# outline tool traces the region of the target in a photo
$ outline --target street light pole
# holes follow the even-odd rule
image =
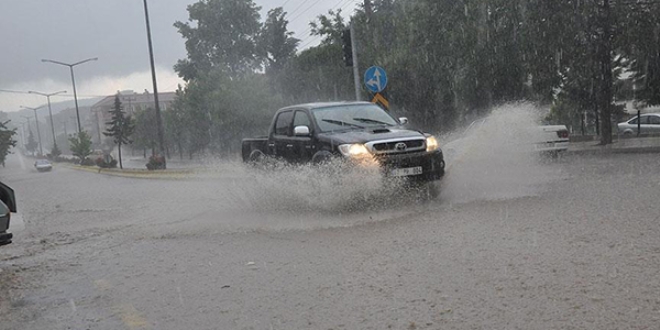
[[[143,0],[145,15],[146,28],[151,69],[152,73],[152,79],[154,96],[156,117],[157,118],[158,132],[160,154],[164,161],[164,167],[166,167],[165,160],[165,152],[164,137],[163,126],[159,104],[158,94],[157,83],[154,60],[153,51],[148,11],[147,0]]]
[[[34,111],[36,127],[38,133],[38,137],[39,147],[40,156],[43,156],[43,149],[41,137],[40,133],[39,124],[37,113],[37,110],[42,107],[34,108],[23,106],[20,107],[22,108],[29,109]]]
[[[74,74],[73,67],[90,61],[95,61],[99,59],[95,57],[96,58],[90,58],[71,64],[53,60],[47,59],[42,59],[41,62],[48,62],[69,67],[70,71],[73,88],[75,106],[76,110],[77,121],[78,127],[78,133],[82,132],[79,112],[79,108],[77,98],[77,94],[75,82],[75,78]]]
[[[53,117],[51,107],[50,97],[56,95],[63,93],[66,93],[66,91],[59,91],[54,93],[50,93],[50,94],[33,91],[28,91],[28,93],[33,94],[35,94],[47,97],[49,114],[51,125],[52,134],[53,140],[53,149],[57,149],[56,138],[54,127]]]

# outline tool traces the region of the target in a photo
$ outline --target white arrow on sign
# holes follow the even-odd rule
[[[378,91],[382,90],[381,87],[381,82],[380,80],[381,76],[380,71],[376,69],[374,73],[374,78],[373,78],[366,83],[368,84],[366,85],[378,87],[377,88]]]

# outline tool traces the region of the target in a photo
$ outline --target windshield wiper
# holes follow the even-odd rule
[[[392,126],[394,125],[387,123],[380,121],[372,119],[364,118],[353,118],[353,120],[366,123],[371,123],[383,125]]]
[[[358,128],[365,128],[361,126],[354,124],[341,121],[337,120],[329,119],[322,119],[322,121],[338,125],[345,126],[350,126]]]

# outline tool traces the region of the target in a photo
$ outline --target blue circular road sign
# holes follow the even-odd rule
[[[386,88],[388,80],[385,70],[381,67],[377,66],[373,66],[366,70],[364,77],[364,83],[368,90],[374,93],[378,93],[383,91]]]

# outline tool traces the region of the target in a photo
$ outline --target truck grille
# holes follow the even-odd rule
[[[425,139],[414,138],[416,139],[395,140],[379,141],[375,141],[367,144],[371,151],[377,154],[390,153],[405,153],[417,151],[425,149]]]

